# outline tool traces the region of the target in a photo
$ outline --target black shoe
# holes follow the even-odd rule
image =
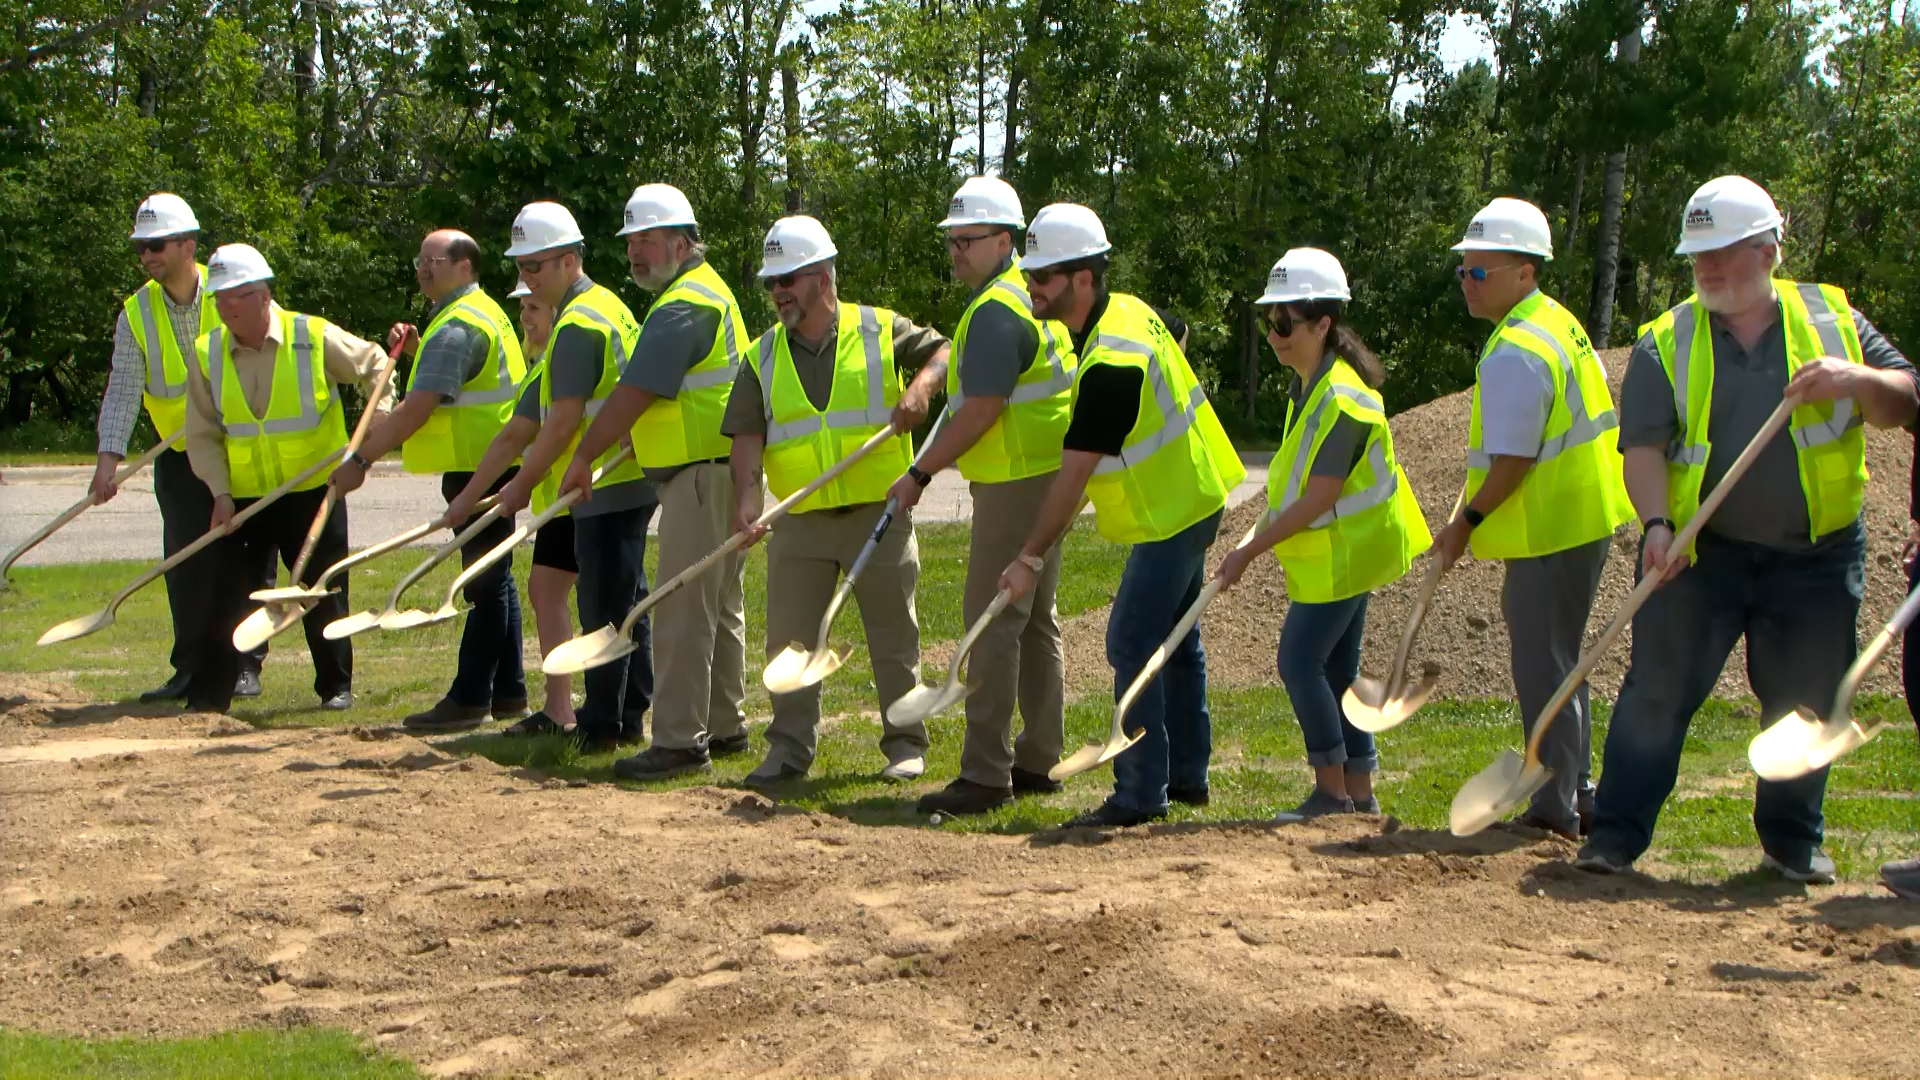
[[[1014,795],[1037,794],[1051,794],[1060,792],[1064,786],[1062,782],[1053,780],[1045,773],[1035,773],[1015,766],[1011,771],[1011,789]]]
[[[1565,826],[1551,822],[1530,812],[1513,821],[1511,825],[1544,831],[1574,843],[1580,843],[1580,836],[1576,828],[1571,830]]]
[[[785,763],[774,765],[764,762],[745,777],[742,782],[750,788],[763,791],[777,789],[789,781],[804,778],[807,771]]]
[[[1155,812],[1140,811],[1111,802],[1107,802],[1066,822],[1062,828],[1111,828],[1136,826],[1166,817],[1165,811]]]
[[[427,710],[406,716],[401,725],[409,731],[419,731],[431,733],[454,732],[473,729],[486,722],[491,714],[488,706],[463,706],[444,698]]]
[[[947,816],[956,816],[985,813],[1011,802],[1013,798],[1013,790],[986,786],[961,778],[954,781],[941,790],[923,795],[916,803],[917,812],[924,815],[937,813]]]
[[[332,711],[345,711],[351,708],[354,701],[350,690],[342,690],[331,697],[324,699],[320,706],[323,710]]]
[[[189,699],[185,704],[185,711],[195,713],[205,713],[226,715],[231,707],[231,702],[196,702]]]
[[[517,698],[503,699],[495,699],[490,705],[490,715],[494,720],[516,720],[528,715],[529,705],[527,697],[523,695]]]
[[[242,669],[237,676],[233,696],[237,698],[258,698],[263,694],[259,672],[247,669]]]
[[[1210,804],[1210,794],[1208,788],[1189,788],[1169,786],[1167,799],[1171,802],[1197,807],[1204,807]]]
[[[583,755],[596,755],[618,751],[624,743],[617,734],[584,731],[577,722],[571,736],[577,751]]]
[[[613,774],[618,779],[642,781],[655,781],[695,772],[710,772],[712,768],[709,751],[698,748],[668,748],[653,746],[633,756],[615,761],[613,765]]]
[[[707,751],[710,757],[726,757],[747,753],[750,749],[750,737],[748,732],[744,730],[737,734],[719,739],[710,739],[707,745]]]
[[[164,685],[140,694],[138,700],[142,703],[157,703],[171,701],[182,701],[186,699],[191,678],[187,673],[176,672]]]

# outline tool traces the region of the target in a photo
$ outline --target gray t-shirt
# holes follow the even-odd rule
[[[1343,478],[1349,476],[1359,460],[1371,431],[1368,425],[1328,404],[1334,415],[1333,424],[1309,468],[1309,476],[1331,476]],[[1287,425],[1289,432],[1302,418],[1302,408],[1314,389],[1327,376],[1335,359],[1335,353],[1329,352],[1324,355],[1320,366],[1310,380],[1302,381],[1296,372],[1291,375],[1288,392],[1290,403]]]
[[[1710,448],[1701,497],[1711,493],[1738,455],[1780,403],[1787,381],[1785,325],[1776,320],[1751,352],[1742,347],[1719,316],[1710,316],[1715,364],[1709,427]],[[1793,441],[1783,432],[1768,444],[1703,529],[1729,539],[1790,551],[1811,550],[1810,521]],[[1680,427],[1672,389],[1650,331],[1634,345],[1620,398],[1620,449],[1653,446],[1667,448],[1679,437]],[[1916,378],[1914,366],[1856,309],[1852,314],[1866,364],[1879,370],[1900,370]]]
[[[600,382],[606,361],[606,330],[596,325],[575,323],[561,327],[554,333],[549,351],[549,364],[544,377],[552,378],[554,400],[570,398],[590,399]],[[653,485],[645,480],[635,480],[595,488],[591,502],[576,505],[571,514],[577,518],[585,518],[655,504],[658,497]],[[568,288],[560,306],[561,315],[574,300],[592,287],[594,283],[584,273]],[[567,468],[567,460],[559,460],[553,467],[560,469]]]
[[[1021,317],[1001,303],[985,303],[974,311],[968,324],[964,347],[956,358],[962,396],[1011,397],[1022,374],[1033,364],[1040,342],[1040,335],[1032,322]],[[993,277],[968,300],[970,304],[988,290],[994,288],[994,282],[1012,266],[1010,258],[995,270]]]
[[[540,403],[542,375],[532,375],[523,382],[521,391],[512,413],[515,418],[524,418],[539,422],[541,418]]]
[[[1487,454],[1533,458],[1539,455],[1554,397],[1552,373],[1542,358],[1510,341],[1500,341],[1480,362],[1475,375],[1481,404],[1482,448]]]
[[[792,333],[788,335],[789,350],[802,386],[814,408],[825,411],[831,397],[838,333],[837,322],[819,343],[808,344]],[[757,340],[745,355],[731,392],[721,431],[730,437],[743,435],[758,436],[766,432],[764,400],[757,374]],[[948,340],[936,330],[918,326],[897,313],[892,324],[895,366],[909,377],[923,367],[941,348],[948,346]]]
[[[488,355],[489,343],[486,336],[463,321],[450,320],[421,342],[407,390],[441,395],[442,405],[459,393],[462,386],[480,373]],[[476,284],[468,283],[431,308],[427,316],[428,324],[444,312],[447,307],[478,288]]]
[[[652,306],[645,315],[634,354],[619,379],[621,385],[645,391],[664,399],[676,399],[687,372],[706,357],[723,325],[720,313],[706,306],[678,300]],[[665,484],[679,474],[684,467],[646,468],[645,475],[656,485]],[[703,263],[705,258],[697,254],[681,267],[674,280]],[[740,342],[737,347],[745,348],[748,343]]]

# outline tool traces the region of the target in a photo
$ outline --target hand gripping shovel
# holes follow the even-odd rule
[[[709,570],[728,555],[744,546],[751,531],[734,534],[717,549],[665,582],[636,604],[617,627],[611,624],[561,643],[544,658],[542,672],[551,675],[571,674],[602,666],[630,653],[637,647],[630,637],[632,628],[651,607]],[[765,511],[752,525],[756,529],[768,525],[784,515],[789,509],[834,479],[873,448],[894,434],[889,427],[816,479]]]
[[[90,493],[21,543],[0,560],[0,590],[6,587],[6,576],[12,565],[26,553],[95,504]],[[184,436],[183,428],[157,444],[135,460],[125,465],[114,475],[115,486],[122,485],[153,461],[163,452],[178,444]]]
[[[1665,566],[1645,574],[1593,646],[1586,651],[1539,715],[1523,758],[1508,749],[1495,762],[1468,780],[1457,793],[1450,810],[1450,830],[1457,836],[1472,836],[1505,817],[1546,784],[1552,772],[1541,764],[1538,753],[1543,736],[1555,717],[1646,600],[1659,588],[1665,573]],[[1669,546],[1668,565],[1686,551],[1701,528],[1768,443],[1787,422],[1799,399],[1790,396],[1784,399]]]
[[[1438,669],[1424,673],[1419,682],[1411,687],[1407,686],[1407,669],[1411,650],[1444,570],[1437,555],[1433,555],[1386,681],[1361,676],[1356,678],[1343,695],[1342,710],[1345,718],[1357,728],[1370,733],[1386,731],[1409,719],[1435,692],[1439,677]],[[1465,492],[1464,487],[1449,520],[1458,514]]]
[[[237,625],[231,639],[237,652],[246,653],[300,621],[311,608],[313,603],[268,600]],[[357,452],[376,414],[376,406],[388,393],[400,348],[396,345],[377,377],[358,422],[342,454],[344,460]],[[338,489],[329,485],[289,575],[289,587],[300,587],[301,579],[339,498]]]
[[[821,619],[814,647],[810,650],[803,649],[800,642],[792,642],[768,664],[763,673],[763,683],[771,693],[792,693],[819,682],[842,666],[846,658],[830,650],[828,638],[834,620],[890,525],[896,510],[895,500],[889,500],[868,539],[833,596]],[[921,447],[922,456],[932,444],[946,418],[944,412]],[[842,464],[850,464],[852,459],[864,455],[871,444],[870,440]],[[893,433],[890,426],[883,433]]]
[[[1002,589],[964,636],[950,661],[946,681],[939,689],[918,684],[890,706],[885,713],[885,722],[894,727],[903,728],[922,723],[950,708],[966,695],[967,687],[961,681],[963,665],[974,644],[992,622],[1011,602],[1011,594]]]
[[[1165,665],[1173,650],[1193,628],[1207,607],[1223,587],[1223,580],[1216,577],[1209,580],[1193,603],[1123,694],[1115,708],[1108,738],[1105,743],[1089,743],[1049,770],[1048,776],[1055,781],[1062,781],[1112,760],[1136,742],[1144,729],[1128,734],[1123,727],[1124,717],[1134,702]],[[1258,518],[1236,547],[1245,547],[1264,524],[1264,517]]]
[[[95,613],[66,621],[46,631],[38,641],[39,645],[49,645],[88,635],[112,625],[118,608],[125,600],[173,567],[181,564],[217,540],[235,532],[247,521],[273,503],[323,471],[335,467],[344,458],[331,455],[314,463],[237,514],[222,527],[210,530],[192,543],[149,569],[111,598],[105,608]]]
[[[1789,781],[1826,766],[1874,738],[1887,725],[1882,721],[1865,728],[1851,714],[1851,703],[1861,681],[1879,663],[1895,639],[1909,627],[1920,610],[1920,589],[1916,589],[1848,670],[1839,688],[1831,716],[1824,724],[1804,709],[1787,714],[1754,738],[1749,745],[1749,760],[1758,776],[1771,781]]]
[[[454,605],[454,600],[468,583],[503,558],[509,556],[515,547],[536,533],[540,527],[569,509],[579,498],[579,492],[569,492],[515,531],[459,574],[451,583],[439,608],[429,613],[415,609],[382,616],[379,625],[382,630],[401,630],[433,625],[456,618],[462,611]],[[623,444],[602,466],[594,471],[590,482],[596,481],[607,471],[622,463],[632,452],[631,445]],[[449,545],[457,548],[469,535],[478,531],[477,527],[470,527]],[[496,516],[497,506],[482,517]]]

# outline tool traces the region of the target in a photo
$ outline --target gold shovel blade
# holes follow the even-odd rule
[[[409,629],[422,625],[432,617],[432,613],[419,609],[408,609],[406,610],[383,613],[378,617],[377,624],[380,629],[388,631]]]
[[[1814,743],[1807,751],[1806,759],[1810,771],[1829,766],[1839,758],[1871,741],[1885,725],[1877,722],[1870,728],[1863,729],[1857,720],[1849,718],[1845,723],[1830,722],[1821,728]]]
[[[281,603],[297,601],[316,601],[329,595],[332,590],[301,587],[280,587],[268,589],[257,590],[249,594],[250,598],[267,603]]]
[[[1424,676],[1418,684],[1404,691],[1399,697],[1383,701],[1378,707],[1369,708],[1359,699],[1351,686],[1343,700],[1343,707],[1346,719],[1357,728],[1370,733],[1383,732],[1397,726],[1413,716],[1437,690],[1438,674]]]
[[[841,666],[844,660],[829,649],[817,655],[795,643],[788,646],[769,663],[763,673],[763,684],[771,693],[792,693],[819,682]]]
[[[1056,781],[1063,781],[1111,761],[1133,745],[1144,732],[1143,728],[1130,734],[1123,733],[1102,743],[1089,743],[1048,771],[1049,778]]]
[[[1804,710],[1798,710],[1782,717],[1753,738],[1749,745],[1749,762],[1759,776],[1770,781],[1782,782],[1802,776],[1818,767],[1809,763],[1809,755],[1821,737],[1822,725]]]
[[[37,641],[37,645],[44,646],[55,644],[85,636],[111,625],[114,620],[114,613],[110,608],[98,612],[68,620],[45,631]]]
[[[1461,837],[1473,835],[1501,820],[1542,787],[1550,776],[1550,770],[1537,766],[1529,767],[1523,757],[1513,750],[1505,750],[1493,763],[1470,779],[1458,792],[1450,808],[1450,827],[1453,834]]]
[[[252,612],[236,628],[232,636],[233,646],[237,652],[247,653],[300,621],[308,609],[308,605],[294,604],[268,604]]]
[[[885,713],[885,721],[893,727],[907,727],[924,722],[938,711],[942,696],[942,690],[922,685],[917,685],[888,707]]]
[[[549,675],[571,675],[599,665],[593,662],[601,654],[617,644],[619,639],[614,626],[610,624],[591,633],[570,639],[557,646],[542,660],[542,672]]]
[[[326,640],[335,641],[345,639],[373,628],[379,624],[380,614],[370,611],[364,611],[335,620],[323,628],[323,636]]]

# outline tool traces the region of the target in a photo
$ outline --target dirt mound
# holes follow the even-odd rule
[[[1468,558],[1454,567],[1442,581],[1414,651],[1412,665],[1438,664],[1442,671],[1440,696],[1512,698],[1508,639],[1500,604],[1502,565]],[[1229,684],[1276,683],[1275,651],[1288,606],[1283,574],[1276,560],[1258,559],[1240,584],[1213,604],[1202,623],[1210,678]],[[1898,560],[1907,532],[1912,442],[1908,433],[1867,429],[1867,458],[1872,475],[1865,512],[1868,541],[1866,592],[1859,623],[1861,638],[1870,637],[1897,610],[1907,591]],[[1465,447],[1471,394],[1461,392],[1392,417],[1396,450],[1431,527],[1443,525],[1465,480]],[[1374,593],[1369,604],[1363,670],[1385,677],[1426,566],[1424,559],[1403,579]],[[1104,662],[1105,611],[1077,619],[1068,627],[1069,678],[1082,690],[1107,685],[1111,675]],[[1595,640],[1632,588],[1638,526],[1619,529],[1587,632]],[[1265,499],[1256,499],[1227,514],[1209,561],[1215,564],[1265,510]],[[1596,670],[1591,682],[1610,700],[1617,692],[1630,651],[1631,630],[1622,635]],[[1731,655],[1716,693],[1728,697],[1747,696],[1744,646]],[[1897,648],[1867,682],[1867,690],[1899,694],[1901,671]],[[1617,400],[1629,349],[1602,353]]]

